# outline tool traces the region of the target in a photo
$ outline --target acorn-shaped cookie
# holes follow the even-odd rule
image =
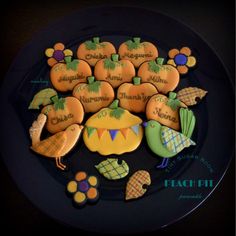
[[[98,152],[102,155],[118,154],[118,155],[135,150],[140,144],[143,136],[142,121],[138,116],[133,115],[128,111],[119,107],[118,106],[118,100],[114,100],[112,104],[107,108],[103,108],[88,119],[85,125],[85,130],[83,136],[84,142],[88,149],[94,152]]]

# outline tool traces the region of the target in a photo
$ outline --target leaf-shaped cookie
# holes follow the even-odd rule
[[[181,90],[177,93],[177,99],[178,99],[184,103],[185,105],[189,106],[196,105],[199,101],[200,100],[207,94],[207,91],[201,89],[196,87],[188,87]]]
[[[54,89],[50,88],[45,88],[47,89],[44,89],[35,94],[33,99],[28,108],[29,109],[39,109],[41,104],[42,105],[45,106],[52,103],[51,99],[52,97],[57,95],[57,93]]]
[[[138,170],[140,171],[135,172],[129,179],[126,186],[126,194],[125,198],[126,200],[135,199],[140,197],[144,195],[147,190],[148,189],[144,188],[145,185],[148,186],[151,184],[151,180],[150,175],[147,171],[143,170]]]
[[[109,158],[104,161],[100,162],[99,164],[95,166],[102,175],[108,179],[113,180],[124,178],[129,172],[129,167],[125,161],[123,160],[121,164],[118,163],[118,159],[114,158]]]

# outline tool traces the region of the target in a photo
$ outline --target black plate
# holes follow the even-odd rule
[[[205,200],[217,185],[223,176],[228,166],[233,153],[234,141],[233,125],[234,117],[231,111],[233,104],[233,90],[226,71],[217,56],[201,38],[187,27],[168,17],[152,11],[135,8],[113,7],[105,7],[103,8],[92,8],[80,11],[53,24],[43,31],[36,35],[34,39],[22,49],[12,65],[5,79],[1,92],[1,102],[4,113],[1,114],[1,134],[3,158],[12,176],[22,192],[41,210],[56,220],[78,228],[100,232],[108,232],[125,233],[149,231],[163,227],[177,220],[191,212]],[[95,205],[88,205],[80,210],[73,207],[71,199],[65,194],[65,186],[77,170],[84,170],[90,173],[99,175],[93,166],[104,159],[96,153],[89,152],[81,140],[74,150],[64,159],[70,168],[66,173],[56,169],[54,162],[37,156],[29,150],[30,142],[28,130],[32,122],[39,114],[35,111],[29,111],[27,108],[34,94],[41,89],[50,86],[49,79],[49,71],[44,54],[45,48],[50,47],[56,42],[62,42],[75,52],[80,43],[95,36],[100,36],[102,40],[111,41],[118,48],[120,43],[134,36],[140,36],[143,40],[152,42],[158,46],[160,57],[166,57],[169,49],[189,46],[198,60],[198,66],[182,79],[177,89],[190,86],[196,86],[204,89],[209,92],[206,98],[193,109],[197,119],[197,124],[193,139],[198,145],[187,149],[179,155],[171,159],[167,168],[163,170],[158,170],[154,167],[162,160],[150,152],[144,139],[141,146],[134,152],[120,156],[118,158],[126,160],[130,167],[130,175],[141,168],[147,170],[151,173],[152,184],[144,198],[129,202],[124,202],[124,191],[127,178],[116,182],[109,181],[100,176],[101,184],[100,190],[101,196],[100,201]],[[165,180],[174,179],[177,186],[165,186]],[[179,186],[180,184],[189,183],[184,180],[192,180],[195,186],[189,187]]]

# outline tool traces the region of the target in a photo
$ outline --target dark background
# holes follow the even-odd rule
[[[235,33],[234,18],[235,12],[234,1],[215,2],[211,1],[163,1],[112,1],[118,5],[125,5],[149,8],[171,16],[184,23],[202,36],[219,56],[225,65],[229,73],[233,84],[235,83],[234,72],[235,59],[234,54]],[[51,22],[72,12],[88,6],[111,5],[108,1],[79,1],[51,1],[45,2],[39,1],[35,3],[13,2],[9,1],[5,3],[0,16],[1,24],[1,78],[3,78],[12,62],[20,49],[32,38],[35,33],[46,27]],[[197,209],[191,214],[174,224],[160,230],[147,235],[173,235],[175,233],[191,234],[191,236],[203,234],[234,235],[235,219],[235,161],[233,160],[222,181],[210,197]],[[9,233],[14,232],[28,234],[42,233],[47,232],[86,235],[89,233],[69,228],[60,224],[49,218],[33,206],[18,189],[8,173],[4,164],[0,159],[0,166],[1,206],[0,204],[1,218],[0,225],[2,230],[7,230]],[[232,115],[234,111],[232,107]]]

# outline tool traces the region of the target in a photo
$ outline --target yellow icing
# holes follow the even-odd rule
[[[75,181],[70,181],[67,185],[67,191],[71,193],[75,193],[77,190],[77,182]]]
[[[48,57],[52,57],[54,52],[54,49],[53,48],[49,48],[45,50],[45,55]]]
[[[196,64],[196,60],[195,57],[191,56],[189,56],[187,60],[186,66],[187,65],[188,67],[192,67]]]
[[[83,132],[83,138],[86,145],[89,149],[90,150],[94,152],[96,151],[103,155],[118,154],[118,155],[122,154],[126,152],[130,152],[136,149],[140,144],[142,140],[143,134],[143,130],[141,126],[139,126],[139,130],[138,134],[136,134],[131,130],[130,129],[127,133],[126,138],[124,136],[119,130],[117,134],[116,133],[116,137],[112,140],[108,130],[104,131],[103,135],[99,139],[97,132],[93,132],[88,138],[88,132]],[[112,125],[108,121],[104,121],[104,126],[111,127],[116,130],[117,126],[110,126]],[[131,120],[128,121],[131,122]]]
[[[78,193],[77,191],[74,195],[74,201],[77,203],[82,203],[84,200],[85,202],[86,196],[84,193],[78,191]]]
[[[73,52],[69,49],[65,49],[63,52],[65,56],[73,56]]]
[[[167,62],[167,64],[171,65],[176,67],[176,65],[173,59],[169,59]]]
[[[92,186],[96,186],[97,184],[97,178],[94,176],[90,176],[88,179],[89,184]]]
[[[142,120],[138,117],[134,115],[132,115],[129,111],[125,110],[124,111],[124,112],[119,119],[110,116],[110,113],[114,110],[107,108],[103,108],[105,109],[101,109],[100,111],[93,115],[87,120],[86,125],[86,126],[95,128],[114,129],[118,129],[127,128],[142,123]]]

